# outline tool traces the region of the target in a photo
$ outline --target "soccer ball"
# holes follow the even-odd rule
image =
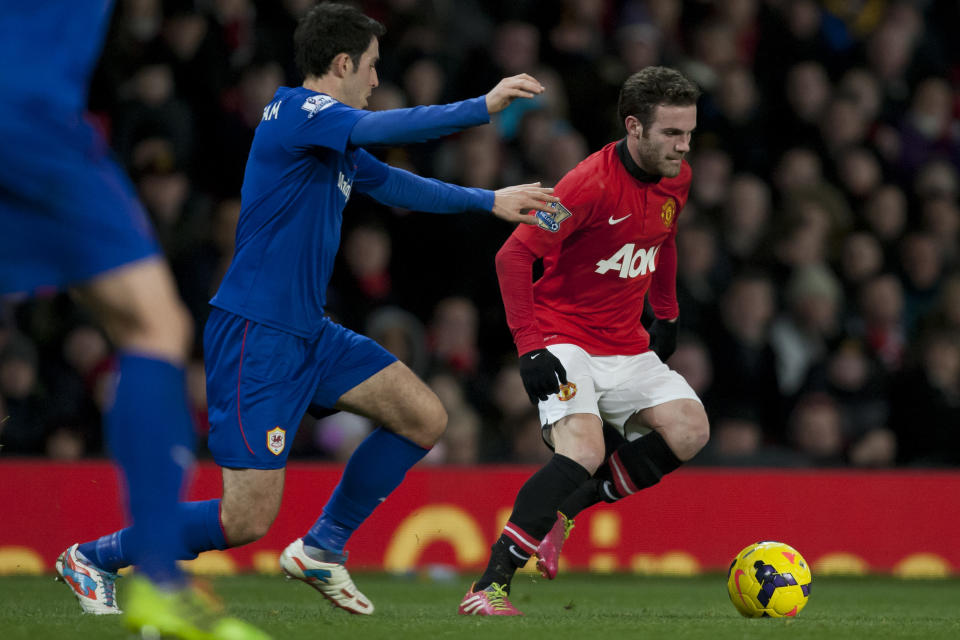
[[[809,598],[812,575],[808,564],[798,552],[788,545],[773,541],[761,541],[746,547],[735,558],[729,567],[727,585],[728,593],[735,608],[745,617],[794,617],[803,609]]]

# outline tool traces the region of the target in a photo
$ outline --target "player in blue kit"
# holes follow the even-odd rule
[[[111,13],[111,2],[10,1],[0,11],[0,57],[7,62],[0,76],[0,260],[0,294],[5,302],[21,300],[39,292],[67,288],[96,314],[118,351],[119,377],[114,400],[105,417],[106,439],[125,480],[127,513],[132,523],[124,541],[127,558],[138,567],[138,577],[130,587],[125,623],[135,631],[149,626],[155,633],[184,638],[267,638],[241,621],[214,615],[205,595],[190,587],[178,566],[177,516],[185,506],[178,503],[184,474],[193,462],[192,424],[186,405],[183,368],[192,334],[191,319],[179,299],[171,273],[157,245],[147,217],[124,173],[112,160],[106,143],[84,119],[88,85]],[[115,573],[92,570],[74,545],[58,557],[55,569],[76,594],[85,613],[121,613],[115,604]]]
[[[315,524],[283,551],[279,562],[286,573],[311,585],[337,606],[357,615],[373,613],[373,604],[357,589],[345,567],[345,542],[439,438],[446,427],[446,414],[439,400],[415,374],[375,342],[335,324],[324,316],[325,295],[340,240],[342,212],[354,189],[388,205],[439,213],[482,210],[512,222],[533,223],[524,212],[556,201],[550,190],[533,183],[492,191],[460,187],[417,176],[381,163],[361,147],[370,144],[396,144],[423,141],[483,123],[515,99],[531,97],[544,90],[534,78],[524,75],[504,79],[485,96],[447,105],[374,112],[362,110],[377,83],[378,40],[384,27],[350,6],[328,3],[314,7],[300,22],[294,36],[297,62],[306,79],[300,88],[281,87],[264,110],[246,165],[235,255],[216,296],[204,336],[210,424],[209,447],[223,474],[223,499],[192,503],[192,512],[180,520],[183,558],[252,542],[266,534],[280,507],[288,445],[307,409],[340,409],[366,416],[382,424],[359,445],[347,464],[340,481]],[[112,572],[130,562],[124,548],[127,529],[78,546],[94,570]]]

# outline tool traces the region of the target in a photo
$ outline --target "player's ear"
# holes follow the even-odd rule
[[[628,115],[625,119],[624,123],[628,136],[639,138],[643,132],[643,127],[638,118],[632,115]]]
[[[353,70],[353,61],[349,54],[343,52],[337,54],[331,62],[331,70],[336,77],[347,77]]]

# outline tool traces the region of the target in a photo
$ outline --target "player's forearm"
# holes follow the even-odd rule
[[[671,236],[667,241],[662,244],[658,253],[657,266],[652,278],[649,295],[649,301],[656,317],[663,320],[672,320],[678,318],[679,310],[676,293],[677,255],[675,237]]]
[[[350,133],[349,141],[353,146],[407,144],[421,142],[445,136],[467,128],[488,123],[490,119],[484,96],[444,105],[436,105],[371,112],[359,119]]]
[[[482,211],[491,211],[494,201],[494,192],[483,189],[463,187],[428,178],[424,178],[404,170],[390,167],[386,180],[378,186],[365,192],[380,202],[390,206],[434,213],[456,213],[473,210]]]
[[[504,244],[496,255],[496,271],[506,314],[507,322],[512,334],[519,354],[523,354],[533,350],[543,348],[544,341],[535,320],[532,278],[532,266],[537,256],[512,235]]]

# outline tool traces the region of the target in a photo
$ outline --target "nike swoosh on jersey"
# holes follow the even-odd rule
[[[536,353],[538,354],[531,355],[530,359],[532,360],[535,359],[541,355],[540,353]]]
[[[612,215],[608,220],[609,224],[611,225],[615,225],[630,217],[633,214],[627,214],[627,215],[621,218],[615,219]]]

